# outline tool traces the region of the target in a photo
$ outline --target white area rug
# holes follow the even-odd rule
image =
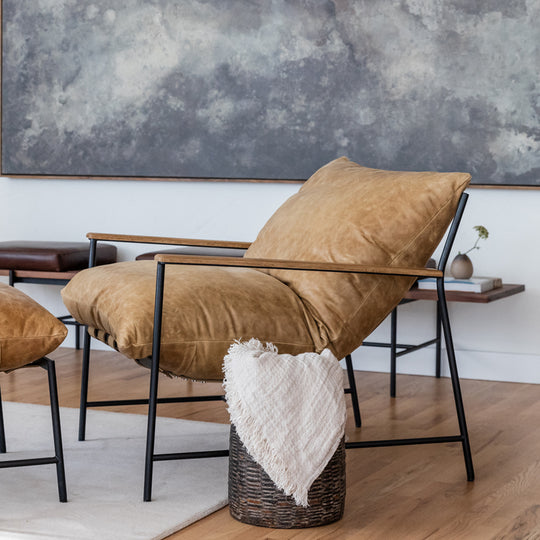
[[[68,503],[58,503],[55,465],[0,469],[0,539],[138,540],[161,539],[215,511],[227,504],[227,478],[228,458],[220,458],[156,462],[154,466],[153,497],[151,502],[142,502],[146,423],[146,416],[88,410],[87,441],[77,442],[78,409],[61,408],[61,418],[67,481]],[[4,414],[8,454],[0,454],[0,459],[13,458],[19,459],[53,455],[52,427],[49,408],[44,406],[4,402]],[[229,425],[164,418],[157,419],[156,453],[223,449],[228,447]]]

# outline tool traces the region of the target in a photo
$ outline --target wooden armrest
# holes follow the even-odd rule
[[[391,275],[415,277],[443,277],[442,271],[434,269],[360,265],[323,262],[281,260],[277,259],[264,259],[208,256],[178,255],[168,254],[159,254],[155,256],[155,260],[162,263],[173,264],[237,267],[292,270],[317,271],[349,273]]]
[[[211,240],[191,239],[168,237],[162,237],[118,234],[98,233],[91,232],[86,235],[88,239],[101,240],[117,242],[142,243],[151,244],[160,244],[186,246],[215,247],[246,249],[252,244],[248,242]]]

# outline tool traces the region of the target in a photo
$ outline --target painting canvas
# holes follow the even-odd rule
[[[365,0],[2,0],[2,174],[101,177],[304,179],[324,163],[343,154],[366,166],[407,170],[455,170],[471,172],[476,184],[540,185],[539,93],[538,88],[540,2],[536,0],[406,0],[389,2]]]

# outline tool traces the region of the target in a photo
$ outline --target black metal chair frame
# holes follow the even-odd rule
[[[415,299],[403,299],[394,309],[391,313],[390,320],[390,342],[378,342],[364,341],[362,345],[367,347],[390,348],[390,397],[396,397],[397,358],[401,357],[432,345],[435,345],[435,374],[436,378],[440,378],[441,374],[441,365],[442,321],[440,308],[438,300],[436,302],[436,337],[427,341],[417,344],[405,344],[397,343],[397,318],[399,305],[419,301]]]
[[[160,355],[162,317],[166,264],[174,263],[161,261],[158,254],[157,262],[155,304],[149,399],[101,401],[88,401],[88,388],[90,341],[90,335],[86,331],[84,339],[79,432],[79,440],[85,439],[86,414],[87,407],[148,404],[148,417],[144,488],[144,501],[151,501],[152,488],[153,462],[158,461],[228,456],[228,450],[203,451],[162,454],[156,454],[154,450],[157,409],[157,403],[166,403],[225,400],[223,395],[170,398],[158,398],[159,359]],[[468,198],[468,194],[462,194],[455,215],[449,230],[437,269],[440,274],[437,278],[437,290],[440,321],[445,340],[457,417],[459,426],[459,435],[415,438],[349,442],[345,444],[347,449],[358,448],[460,442],[462,446],[468,482],[474,480],[474,471],[459,379],[444,288],[444,272],[460,221]],[[415,269],[414,273],[392,272],[392,268],[386,268],[382,271],[372,271],[348,269],[320,269],[292,267],[285,264],[278,269],[335,272],[423,277],[422,269]],[[357,389],[355,382],[351,356],[349,354],[345,359],[350,388],[344,391],[351,394],[355,423],[359,427],[361,423]],[[194,261],[188,256],[178,256],[178,260],[185,257],[185,261],[175,260],[174,264],[205,265],[220,266],[214,261],[207,263]],[[97,238],[90,238],[90,256],[89,267],[94,267]],[[395,338],[395,318],[392,328],[394,346],[391,363],[395,374],[395,360],[397,356]],[[237,258],[233,265],[224,260],[222,266],[242,267],[242,263]],[[435,342],[431,342],[417,346],[405,346],[406,353]],[[133,241],[128,237],[124,240],[119,236],[114,241]],[[248,259],[245,266],[254,267],[253,262]],[[257,268],[270,268],[261,263]],[[425,276],[432,276],[427,269]]]
[[[51,464],[55,464],[56,466],[59,498],[60,502],[67,502],[67,493],[63,452],[57,386],[55,365],[53,361],[46,357],[43,357],[23,367],[28,367],[39,366],[47,371],[53,432],[54,447],[55,455],[50,457],[46,457],[25,459],[16,459],[0,461],[0,468],[5,468]],[[0,394],[0,453],[7,453],[1,395]]]

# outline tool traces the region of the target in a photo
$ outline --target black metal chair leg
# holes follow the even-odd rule
[[[149,397],[148,419],[146,449],[144,486],[143,500],[147,502],[151,500],[152,490],[153,469],[155,438],[158,386],[161,333],[163,302],[163,295],[165,271],[165,264],[158,262],[156,277],[156,288],[154,314],[153,343],[152,350],[152,362]]]
[[[57,477],[59,498],[60,502],[67,502],[67,494],[63,453],[58,400],[58,395],[54,362],[44,356],[27,366],[38,366],[47,370],[49,387],[51,412],[55,452],[55,456],[24,459],[14,459],[0,462],[0,468],[42,465],[49,464],[55,464],[57,468]]]
[[[396,397],[396,369],[397,347],[397,305],[393,310],[391,314],[391,344],[390,351],[391,349],[390,368],[390,397]]]
[[[1,393],[0,394],[0,453],[6,453],[7,450],[6,447],[5,431],[4,426],[3,411]]]
[[[437,300],[436,305],[437,314],[436,312],[436,374],[436,378],[441,378],[441,348],[442,342],[441,337],[441,316],[440,305]]]
[[[59,409],[55,363],[48,358],[44,358],[45,362],[44,366],[47,370],[49,387],[51,412],[53,430],[53,434],[56,462],[57,475],[59,498],[60,502],[67,502],[67,493],[64,462]]]
[[[156,424],[157,406],[157,399],[158,383],[159,369],[158,364],[153,358],[150,386],[150,393],[148,415],[147,435],[146,448],[145,466],[144,489],[143,500],[147,502],[151,501],[152,491],[153,469]]]
[[[473,481],[475,477],[468,433],[457,367],[453,342],[450,325],[448,312],[444,290],[443,278],[437,278],[437,286],[439,303],[449,365],[456,409],[460,431],[464,457],[466,468],[468,481]]]
[[[85,441],[86,424],[88,397],[89,362],[90,353],[91,337],[88,331],[88,327],[84,326],[83,360],[82,362],[81,383],[80,408],[79,415],[79,428],[78,441]],[[94,267],[96,262],[97,241],[94,239],[90,239],[88,268]],[[80,329],[76,326],[77,331]]]
[[[80,337],[81,327],[84,325],[76,324],[75,325],[75,346],[76,350],[80,350]]]
[[[355,422],[356,427],[361,427],[361,417],[358,398],[357,390],[352,362],[352,358],[350,354],[345,357],[345,359],[349,385],[349,393],[351,394],[351,398],[354,416]]]
[[[82,367],[81,378],[80,408],[79,413],[79,428],[78,441],[85,441],[86,418],[87,414],[88,391],[89,371],[89,363],[90,353],[91,337],[85,326]]]

